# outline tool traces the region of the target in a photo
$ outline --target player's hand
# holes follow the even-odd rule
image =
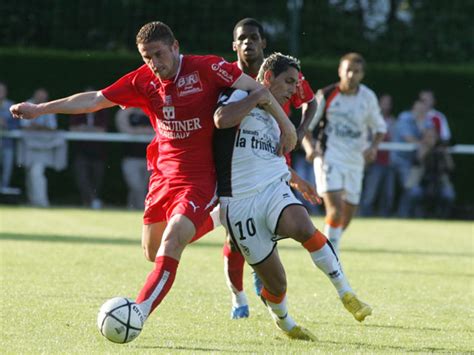
[[[14,118],[21,119],[33,119],[37,117],[41,114],[39,108],[39,106],[35,104],[26,102],[22,102],[11,106],[10,111]]]
[[[296,129],[295,128],[289,119],[285,126],[284,130],[283,128],[282,130],[280,138],[280,143],[278,148],[278,152],[277,152],[279,156],[282,156],[290,152],[295,148],[297,141]]]
[[[323,203],[320,197],[317,193],[315,187],[307,181],[303,179],[296,174],[292,174],[292,177],[290,181],[290,186],[300,192],[304,199],[311,203],[315,205]]]
[[[363,152],[364,159],[366,164],[369,164],[376,160],[377,152],[377,148],[373,147],[370,147]]]
[[[271,94],[269,90],[265,87],[259,87],[259,88],[253,91],[252,90],[252,95],[256,95],[258,99],[257,105],[263,107],[263,108],[268,105],[271,105]]]

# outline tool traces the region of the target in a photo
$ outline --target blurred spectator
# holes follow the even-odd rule
[[[427,119],[428,108],[424,102],[417,100],[413,105],[411,110],[402,112],[399,116],[394,132],[394,142],[416,143],[420,143],[423,136],[424,131],[433,125]],[[390,157],[392,161],[399,181],[402,189],[402,193],[399,202],[397,215],[404,218],[409,217],[412,209],[410,202],[409,193],[407,184],[411,169],[415,159],[416,151],[393,151]]]
[[[434,108],[436,102],[435,97],[433,91],[429,90],[422,90],[419,94],[419,100],[426,104],[428,109],[427,118],[436,130],[439,137],[442,142],[446,144],[451,140],[451,133],[446,116],[442,112],[438,111]]]
[[[1,183],[0,188],[3,190],[9,188],[14,165],[14,138],[1,138],[0,143],[1,149],[1,153],[0,157],[1,161]],[[9,110],[9,109],[13,102],[7,98],[8,92],[7,87],[4,83],[0,82],[0,129],[8,131],[19,129],[19,120],[13,118]]]
[[[435,127],[425,131],[416,155],[415,163],[411,170],[407,185],[409,193],[410,203],[413,207],[413,215],[419,218],[426,217],[447,218],[450,216],[455,197],[455,192],[452,184],[449,175],[454,169],[454,163],[445,145],[443,145]]]
[[[147,143],[128,143],[126,146],[126,153],[122,161],[122,172],[128,188],[127,203],[127,207],[131,209],[143,209],[148,186],[149,174],[147,170],[146,153]],[[152,135],[154,132],[147,116],[139,108],[130,108],[117,112],[116,125],[119,132],[131,134]]]
[[[379,150],[376,159],[372,164],[368,166],[365,175],[364,186],[361,203],[361,215],[366,216],[370,216],[374,215],[374,208],[377,201],[379,206],[378,211],[380,215],[386,217],[390,215],[392,210],[395,192],[395,170],[390,161],[390,155],[389,151],[383,150]],[[384,138],[384,142],[388,142],[392,140],[396,120],[392,113],[392,99],[391,95],[385,94],[380,96],[379,103],[383,117],[387,126],[387,132]]]
[[[20,124],[24,131],[18,147],[18,164],[24,166],[26,170],[26,191],[29,203],[35,206],[41,207],[45,207],[49,206],[47,179],[45,173],[47,167],[53,168],[57,170],[61,170],[65,168],[67,163],[67,146],[64,137],[56,131],[57,127],[56,116],[53,114],[46,114],[38,117],[32,120],[21,120]],[[48,93],[45,89],[41,88],[36,90],[33,96],[29,101],[36,104],[48,101]]]
[[[73,160],[74,172],[76,183],[80,193],[81,200],[83,205],[95,209],[99,209],[103,206],[100,196],[105,170],[105,163],[107,154],[106,147],[106,143],[99,141],[94,141],[86,140],[84,141],[78,141],[74,143],[74,156]],[[107,125],[110,114],[110,110],[101,110],[92,113],[71,115],[69,129],[76,132],[103,133],[107,131]],[[93,89],[87,88],[86,91],[90,91]]]

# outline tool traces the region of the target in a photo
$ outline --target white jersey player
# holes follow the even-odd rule
[[[282,106],[295,91],[300,68],[298,61],[291,57],[276,53],[264,60],[257,79],[269,90],[263,89],[250,94],[237,90],[223,94],[214,117],[217,128],[214,138],[214,154],[218,179],[218,191],[221,207],[221,222],[226,228],[235,244],[263,282],[261,297],[278,327],[289,337],[314,341],[315,337],[310,331],[297,325],[288,313],[286,302],[286,276],[276,248],[278,239],[289,237],[299,242],[308,250],[313,261],[329,278],[335,287],[344,305],[358,321],[363,321],[372,311],[370,307],[358,299],[351,288],[343,272],[337,256],[327,238],[314,227],[306,210],[293,194],[288,183],[291,174],[284,158],[278,155],[278,139],[280,131],[274,118],[260,108],[268,103],[268,98],[271,93]]]
[[[274,118],[262,108],[256,107],[238,125],[226,130],[217,131],[214,138],[216,168],[219,172],[218,177],[218,194],[221,198],[221,201],[227,197],[243,197],[252,195],[266,188],[268,184],[277,181],[289,181],[291,175],[284,157],[276,155],[279,142],[280,130]],[[241,100],[248,96],[248,92],[230,89],[224,92],[220,98],[218,106],[227,105]]]
[[[386,132],[386,126],[378,104],[377,96],[366,86],[360,83],[364,76],[365,61],[358,53],[349,53],[341,58],[339,69],[340,82],[329,86],[317,92],[318,110],[310,126],[311,131],[316,128],[316,142],[305,140],[304,145],[308,159],[314,162],[317,190],[324,200],[326,208],[326,218],[325,231],[333,244],[337,248],[343,231],[347,226],[355,213],[360,200],[364,167],[365,162],[369,163],[375,159],[378,147]],[[368,129],[372,131],[373,141],[369,147],[367,136]]]

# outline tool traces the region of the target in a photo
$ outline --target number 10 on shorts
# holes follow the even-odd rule
[[[235,223],[235,225],[238,229],[239,233],[239,240],[246,240],[247,236],[246,235],[250,237],[255,235],[256,233],[256,229],[255,224],[253,218],[250,218],[246,220],[245,224],[246,234],[244,234],[244,227],[242,221],[239,221]]]

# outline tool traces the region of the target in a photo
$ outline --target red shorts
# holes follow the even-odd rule
[[[217,203],[216,188],[216,183],[215,179],[208,179],[211,181],[201,181],[195,184],[191,182],[174,182],[168,177],[164,176],[159,173],[153,172],[149,184],[149,191],[146,198],[143,223],[147,225],[159,222],[168,221],[176,214],[180,214],[184,215],[192,221],[197,230],[209,216],[209,214]]]

